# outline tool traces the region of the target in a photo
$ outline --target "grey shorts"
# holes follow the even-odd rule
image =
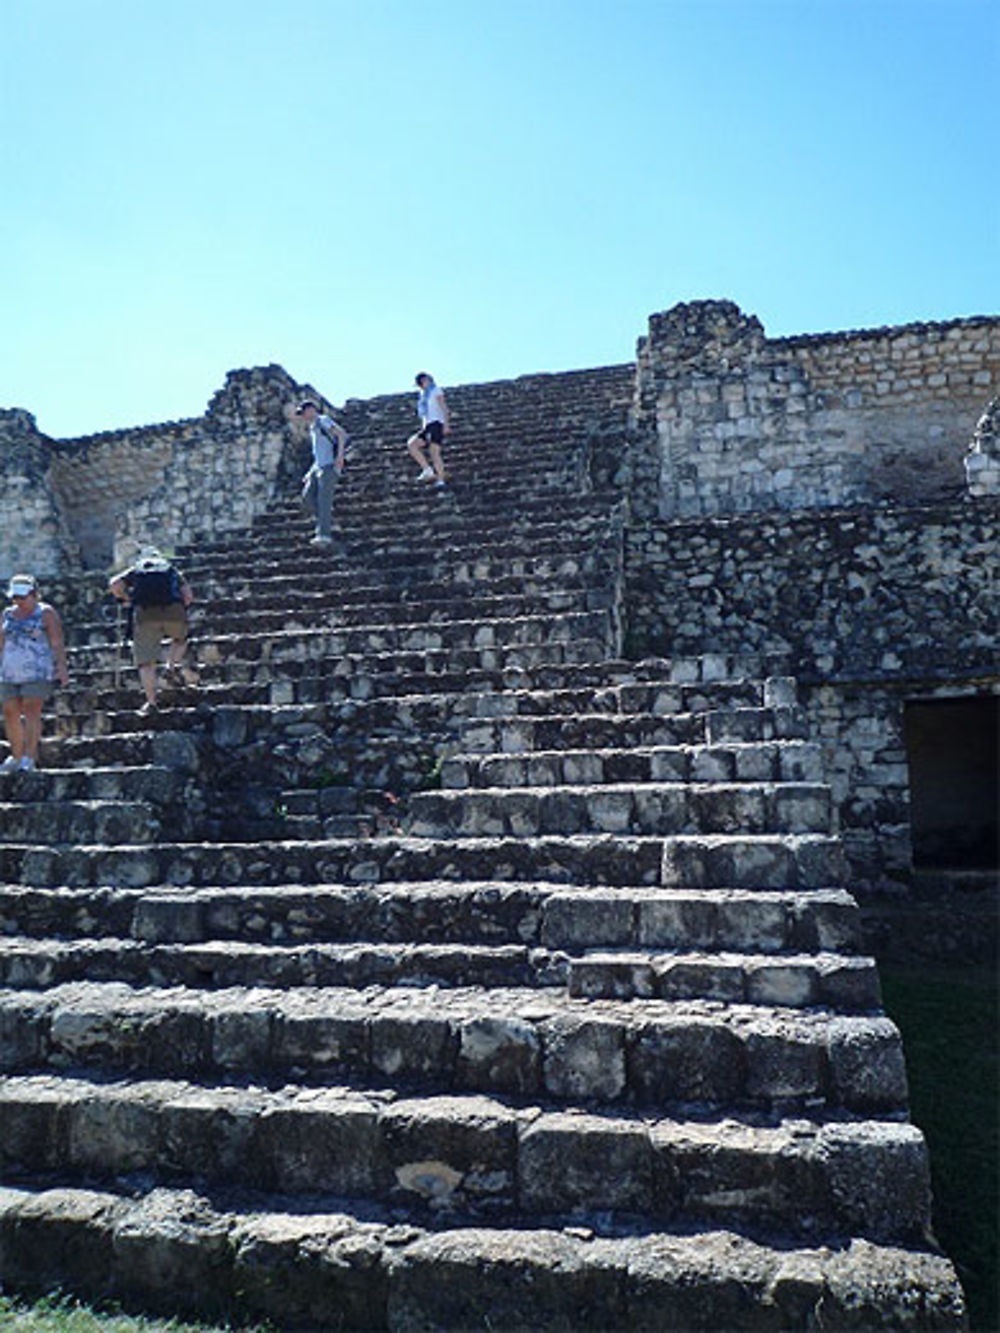
[[[144,607],[137,610],[134,627],[133,648],[133,659],[137,666],[155,663],[158,659],[161,641],[167,639],[181,643],[186,642],[188,630],[186,613],[182,604],[178,603],[163,607]]]
[[[0,699],[4,702],[12,699],[23,698],[38,699],[44,701],[50,697],[54,690],[54,683],[50,681],[33,681],[20,683],[0,682]]]

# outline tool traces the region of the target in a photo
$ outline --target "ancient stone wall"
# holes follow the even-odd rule
[[[671,517],[868,505],[890,502],[920,503],[965,492],[964,455],[983,406],[1000,389],[1000,320],[985,317],[834,334],[767,339],[759,321],[725,300],[684,304],[650,318],[648,334],[639,344],[636,402],[633,508],[637,517]]]
[[[1000,495],[1000,398],[992,398],[978,422],[965,461],[966,474],[970,494],[974,496]]]
[[[50,467],[55,443],[38,432],[32,414],[19,409],[0,410],[0,578],[6,581],[13,572],[24,571],[40,575],[75,568],[79,562],[78,550],[70,535],[58,492],[52,483]]]
[[[629,639],[633,651],[685,655],[708,651],[769,653],[782,656],[791,673],[833,679],[951,676],[995,669],[998,634],[998,550],[1000,546],[1000,508],[994,500],[948,505],[767,515],[665,522],[629,530],[626,572]]]
[[[14,566],[31,568],[43,578],[78,568],[102,569],[131,558],[138,546],[150,541],[169,551],[181,543],[246,528],[264,509],[303,450],[289,413],[305,392],[326,403],[307,386],[299,385],[278,365],[231,372],[203,417],[58,441],[38,435],[30,414],[16,410],[0,415],[0,466],[2,473],[0,575],[6,575]]]

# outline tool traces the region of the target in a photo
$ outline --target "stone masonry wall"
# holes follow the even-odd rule
[[[769,340],[759,321],[725,300],[684,304],[650,318],[648,335],[639,341],[632,506],[637,517],[687,517],[766,510],[858,506],[890,502],[917,503],[964,493],[963,456],[983,406],[1000,389],[1000,319],[981,317],[941,323]]]
[[[76,568],[79,560],[78,550],[69,533],[58,493],[51,483],[50,466],[54,442],[38,432],[32,414],[20,409],[0,410],[0,578],[6,581],[13,572],[24,571],[40,575]]]
[[[634,654],[754,653],[768,662],[770,670],[797,676],[811,734],[823,745],[855,888],[864,893],[898,891],[911,880],[909,776],[903,737],[903,710],[907,698],[990,692],[1000,688],[1000,560],[1000,502],[968,500],[952,505],[765,515],[666,522],[629,531],[626,568],[628,647]],[[963,939],[977,938],[978,924]]]
[[[991,400],[977,424],[965,461],[965,466],[970,494],[974,496],[1000,495],[1000,397]]]
[[[667,522],[628,530],[626,575],[629,640],[633,651],[685,655],[708,651],[768,653],[781,656],[793,674],[826,678],[890,678],[905,675],[947,677],[995,669],[998,635],[1000,504],[985,500],[953,505],[766,515]]]
[[[37,434],[31,414],[16,409],[0,413],[0,468],[3,484],[0,506],[0,577],[25,566],[44,578],[81,568],[105,570],[131,558],[140,545],[150,541],[169,551],[182,542],[246,528],[266,507],[302,454],[302,441],[290,415],[296,401],[306,393],[328,406],[309,386],[299,385],[279,366],[231,372],[203,417],[58,441]]]

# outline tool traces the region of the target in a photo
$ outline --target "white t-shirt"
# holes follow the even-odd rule
[[[443,393],[438,386],[434,385],[427,394],[423,420],[425,424],[445,421]]]

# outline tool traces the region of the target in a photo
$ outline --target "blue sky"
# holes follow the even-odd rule
[[[0,406],[27,408],[53,437],[199,415],[229,369],[276,361],[335,400],[407,389],[423,366],[445,384],[628,361],[650,313],[693,298],[728,297],[759,316],[771,336],[999,312],[1000,242],[996,172],[1000,7],[991,0],[283,0],[0,0],[3,64],[0,92],[2,319],[0,323]]]

